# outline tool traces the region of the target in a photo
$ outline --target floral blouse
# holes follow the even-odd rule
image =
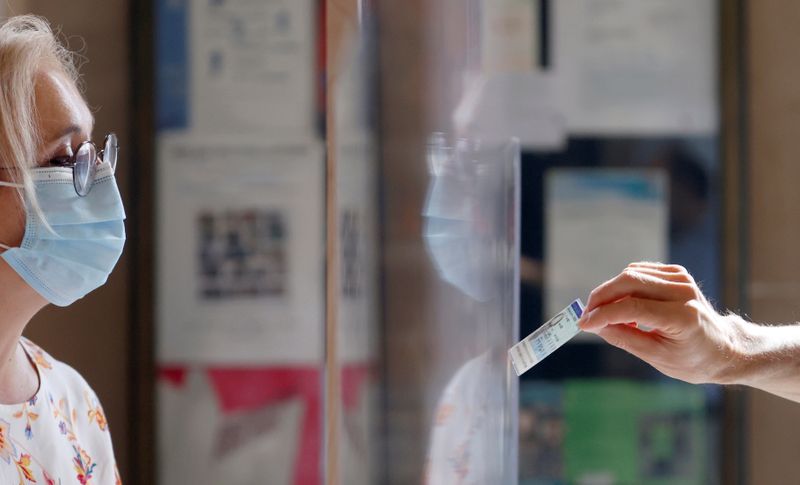
[[[35,364],[40,383],[37,393],[26,403],[11,405],[0,404],[0,483],[14,485],[42,484],[47,485],[108,485],[121,484],[116,465],[106,418],[97,397],[84,379],[71,367],[54,359],[33,343],[23,338],[20,342],[30,358]]]

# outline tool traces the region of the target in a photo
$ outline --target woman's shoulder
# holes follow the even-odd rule
[[[31,434],[67,444],[69,449],[78,454],[74,461],[75,470],[89,478],[94,477],[98,483],[120,483],[116,468],[112,443],[105,414],[94,391],[83,377],[72,367],[54,358],[48,352],[24,337],[21,341],[23,347],[36,367],[40,382],[39,389],[34,397],[23,405],[23,413],[28,412],[28,416],[35,416]]]

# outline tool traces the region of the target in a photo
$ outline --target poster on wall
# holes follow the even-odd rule
[[[378,336],[377,331],[379,315],[378,246],[378,209],[374,203],[377,196],[376,180],[377,154],[376,147],[368,136],[353,136],[340,139],[337,145],[338,192],[337,196],[340,263],[338,314],[339,330],[339,357],[344,362],[370,362],[377,357]]]
[[[226,484],[268,483],[292,485],[321,484],[322,415],[324,322],[325,221],[324,200],[325,149],[316,129],[320,101],[319,1],[315,0],[156,0],[156,256],[156,358],[158,365],[158,472],[161,483]],[[348,369],[346,383],[359,398],[363,373]]]
[[[488,74],[508,72],[529,72],[538,68],[540,48],[540,24],[538,3],[528,0],[482,0],[481,5],[481,58],[483,71]]]
[[[367,102],[370,98],[364,94],[370,90],[370,73],[367,69],[371,51],[360,36],[343,36],[340,43],[343,47],[338,56],[339,64],[335,87],[332,94],[335,107],[335,125],[336,137],[333,146],[337,170],[336,197],[338,221],[339,278],[338,321],[338,349],[340,361],[348,363],[368,363],[377,357],[378,295],[378,208],[375,203],[378,197],[378,149],[374,139],[372,119],[375,115],[374,108]]]
[[[157,282],[158,358],[160,362],[189,362],[255,364],[316,363],[322,355],[324,240],[323,181],[324,161],[322,148],[318,142],[242,143],[177,136],[162,137],[159,145]]]
[[[541,21],[538,3],[527,0],[481,0],[480,52],[480,68],[465,75],[462,94],[452,114],[452,123],[459,137],[479,139],[487,143],[503,143],[512,137],[519,139],[524,150],[549,151],[563,149],[567,135],[565,121],[558,105],[554,83],[559,81],[552,73],[540,69],[541,39]]]
[[[615,276],[633,261],[665,261],[668,255],[668,182],[666,174],[660,169],[636,168],[603,169],[563,168],[549,171],[545,179],[545,254],[546,258],[545,285],[545,314],[553,315],[576,298],[585,299],[597,285]]]
[[[715,134],[718,126],[717,62],[717,2],[713,0],[559,0],[553,2],[553,68],[559,79],[559,105],[565,117],[570,133],[584,135]]]
[[[560,80],[551,73],[530,71],[498,73],[489,75],[481,74],[469,80],[466,84],[466,88],[453,114],[452,120],[457,133],[461,136],[478,139],[488,143],[502,143],[513,137],[518,139],[524,149],[532,151],[552,151],[564,149],[567,141],[567,128],[565,119],[557,102],[557,84]]]
[[[157,383],[159,398],[158,416],[160,433],[158,437],[159,483],[203,485],[267,483],[273,485],[318,485],[322,483],[323,409],[322,370],[314,367],[290,366],[253,366],[242,368],[176,365],[159,368]],[[342,462],[351,465],[374,459],[377,452],[372,446],[373,415],[379,389],[360,368],[345,365],[342,377],[343,420],[338,447]],[[357,485],[372,483],[364,466],[344,466],[341,484]]]
[[[713,427],[707,416],[709,401],[702,388],[681,383],[653,383],[606,379],[591,380],[567,380],[563,382],[527,381],[521,384],[520,395],[520,485],[533,485],[571,483],[627,483],[700,484],[717,483],[712,479]]]
[[[316,469],[298,474],[298,467],[293,465],[299,458],[312,459],[317,456],[313,451],[314,442],[304,442],[303,429],[310,427],[310,432],[319,434],[319,421],[308,421],[319,408],[319,395],[311,395],[302,391],[303,385],[286,388],[287,380],[275,372],[250,372],[250,381],[244,387],[251,387],[257,383],[283,389],[283,397],[275,393],[260,395],[246,403],[238,394],[225,393],[220,384],[224,376],[242,385],[242,375],[228,376],[199,368],[163,368],[158,379],[160,432],[158,442],[160,483],[189,483],[197,485],[209,485],[223,483],[255,483],[267,476],[270,483],[285,485],[298,485],[318,483],[319,477]]]
[[[377,109],[371,101],[374,46],[361,34],[345,28],[331,47],[337,51],[330,55],[336,64],[330,71],[336,75],[330,91],[335,136],[329,144],[336,162],[336,203],[339,263],[337,314],[337,334],[338,357],[341,363],[371,365],[378,355],[379,295],[378,266],[379,236],[378,221],[379,207],[375,204],[378,199],[379,153],[374,134]]]
[[[314,0],[274,0],[259,2],[243,0],[158,0],[157,5],[158,38],[157,45],[157,83],[158,87],[157,114],[159,130],[174,130],[220,134],[251,135],[278,140],[282,135],[313,134],[316,108],[317,24]]]

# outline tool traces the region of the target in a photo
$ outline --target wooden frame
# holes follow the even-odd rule
[[[131,94],[131,125],[132,139],[129,153],[135,168],[130,178],[131,208],[129,244],[128,249],[131,255],[130,309],[132,322],[129,335],[131,349],[129,366],[131,405],[130,467],[131,473],[125,482],[134,485],[151,485],[156,483],[156,426],[154,310],[155,298],[155,174],[155,116],[154,1],[132,1],[130,5],[130,39],[133,80]]]
[[[746,157],[747,152],[746,83],[745,30],[746,13],[744,0],[720,0],[720,27],[719,31],[720,53],[720,105],[721,109],[720,140],[722,167],[723,220],[721,237],[722,243],[722,262],[723,302],[726,307],[741,312],[747,312],[747,246],[748,236],[747,213],[747,180]],[[745,445],[746,390],[728,388],[724,391],[721,439],[721,458],[722,484],[745,484],[747,465]]]

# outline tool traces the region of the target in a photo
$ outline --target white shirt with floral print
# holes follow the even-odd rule
[[[121,483],[117,469],[107,422],[97,397],[84,379],[71,367],[54,359],[33,343],[23,337],[21,344],[38,371],[40,383],[39,388],[34,397],[22,404],[0,405],[0,483],[14,485],[42,484],[47,485],[112,485]]]

